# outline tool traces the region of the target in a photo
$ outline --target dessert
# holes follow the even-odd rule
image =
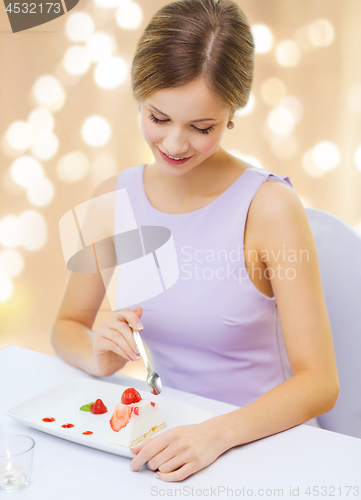
[[[121,397],[121,401],[116,404],[113,414],[109,421],[110,425],[107,436],[107,442],[127,447],[132,447],[161,430],[165,427],[165,420],[163,415],[157,404],[146,399],[142,399],[138,391],[133,388],[129,388],[124,391]]]

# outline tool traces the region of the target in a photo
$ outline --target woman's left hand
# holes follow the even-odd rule
[[[147,462],[148,468],[155,471],[158,469],[156,476],[165,481],[180,481],[213,463],[223,452],[227,449],[221,441],[219,431],[217,433],[217,426],[213,425],[212,419],[199,424],[187,425],[174,428],[165,431],[158,435],[148,439],[142,443],[129,450],[136,455],[131,461],[130,466],[132,470],[137,471],[141,466]]]

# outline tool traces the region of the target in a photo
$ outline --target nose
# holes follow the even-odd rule
[[[171,156],[176,157],[180,157],[189,151],[189,144],[184,134],[180,131],[174,130],[166,134],[163,140],[163,145],[165,152]]]

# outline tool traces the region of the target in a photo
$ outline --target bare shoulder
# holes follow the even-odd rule
[[[93,190],[92,195],[93,198],[100,195],[105,194],[112,192],[116,190],[117,181],[119,173],[110,177],[105,179],[98,184],[97,184]]]
[[[298,195],[292,187],[284,182],[276,180],[267,180],[260,186],[254,198],[254,201],[257,206],[268,204],[272,202],[272,206],[277,206],[278,202],[280,204],[289,202],[292,200],[297,200],[300,202]]]
[[[129,166],[131,167],[126,167],[121,170],[116,174],[105,179],[95,186],[92,193],[92,197],[99,196],[103,194],[105,194],[116,191],[118,178],[121,173],[126,170],[133,167]]]
[[[254,240],[258,248],[263,247],[266,241],[271,241],[277,236],[286,242],[289,238],[306,239],[312,238],[306,211],[298,195],[292,187],[283,182],[272,180],[268,180],[261,185],[253,199],[250,208],[248,217],[249,223],[254,229]]]

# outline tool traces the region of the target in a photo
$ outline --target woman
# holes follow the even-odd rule
[[[220,145],[225,128],[233,129],[233,112],[246,105],[252,83],[254,46],[248,21],[237,5],[228,0],[181,0],[165,6],[156,13],[139,41],[132,68],[133,93],[139,105],[143,135],[154,155],[154,163],[125,169],[117,176],[106,180],[95,189],[94,197],[126,187],[138,226],[156,225],[168,227],[172,231],[180,266],[180,276],[175,285],[147,301],[144,312],[142,304],[120,310],[92,333],[91,329],[105,292],[100,274],[72,274],[52,332],[52,346],[64,360],[96,376],[111,375],[139,356],[128,323],[140,330],[164,384],[234,404],[242,408],[202,423],[169,429],[133,448],[132,470],[138,470],[145,462],[163,481],[179,481],[207,466],[229,448],[277,433],[303,423],[317,425],[315,417],[332,409],[338,396],[338,379],[329,321],[323,295],[316,249],[305,211],[289,179],[252,166],[226,152]],[[122,215],[115,213],[115,235]]]

